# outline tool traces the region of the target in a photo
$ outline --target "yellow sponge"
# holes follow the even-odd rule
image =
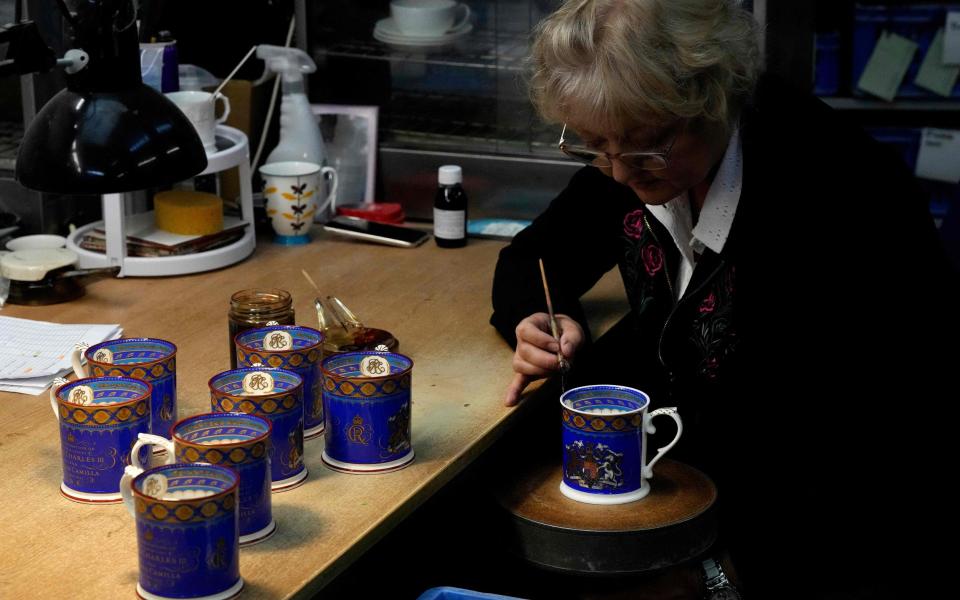
[[[154,196],[155,218],[155,224],[159,229],[180,235],[208,235],[222,231],[223,227],[222,199],[216,195],[194,191],[172,190],[159,193]]]

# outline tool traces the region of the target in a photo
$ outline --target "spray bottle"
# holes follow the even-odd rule
[[[266,163],[289,161],[309,162],[324,166],[327,158],[320,129],[316,118],[312,112],[305,91],[304,74],[316,72],[316,66],[310,57],[300,49],[267,45],[259,45],[256,52],[257,56],[266,62],[266,69],[282,78],[282,101],[280,109],[280,141],[266,159]]]

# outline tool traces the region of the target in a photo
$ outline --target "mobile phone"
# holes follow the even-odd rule
[[[370,221],[354,217],[337,216],[322,226],[325,230],[336,234],[378,243],[402,247],[415,247],[425,242],[430,237],[429,233],[417,229]]]

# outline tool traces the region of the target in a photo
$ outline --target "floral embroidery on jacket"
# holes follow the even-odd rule
[[[653,299],[656,286],[656,275],[664,270],[665,257],[663,251],[657,244],[648,226],[645,222],[643,209],[637,209],[626,214],[624,218],[624,258],[621,264],[621,270],[630,304],[638,315],[642,313]]]
[[[634,239],[639,239],[642,235],[644,231],[643,220],[643,209],[637,209],[625,215],[623,225],[624,223],[624,232],[627,237]]]
[[[717,276],[708,294],[703,298],[694,314],[692,325],[691,340],[700,354],[700,360],[697,370],[698,374],[710,380],[717,378],[723,360],[733,354],[737,341],[736,333],[733,323],[733,303],[735,288],[735,268],[732,266]]]
[[[652,277],[656,275],[663,267],[664,261],[663,251],[657,246],[651,243],[643,247],[642,254],[644,265],[648,275]]]

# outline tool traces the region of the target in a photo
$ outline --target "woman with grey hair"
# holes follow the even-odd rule
[[[721,544],[729,551],[749,598],[899,598],[900,583],[919,584],[911,559],[930,559],[918,538],[938,496],[916,493],[917,482],[934,485],[943,440],[930,424],[893,431],[898,412],[921,397],[928,406],[946,400],[948,365],[956,361],[957,319],[947,303],[957,290],[956,273],[945,259],[922,192],[898,157],[816,99],[761,74],[754,17],[733,0],[568,0],[538,27],[533,48],[532,99],[544,118],[557,125],[560,151],[586,165],[543,213],[501,253],[495,273],[492,323],[516,349],[506,404],[516,404],[529,382],[556,373],[558,350],[573,363],[572,382],[632,385],[650,393],[654,406],[677,406],[685,422],[684,436],[672,455],[701,468],[717,482],[721,501]],[[619,266],[631,312],[603,338],[591,344],[579,298],[614,266]],[[562,331],[558,345],[550,334],[536,259],[543,258]],[[902,451],[921,438],[927,454],[921,460]],[[899,569],[879,567],[894,556]]]

